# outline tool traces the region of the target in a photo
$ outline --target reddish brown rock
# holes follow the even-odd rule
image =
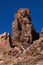
[[[7,52],[11,49],[10,44],[10,42],[11,44],[10,39],[11,41],[9,33],[8,33],[4,32],[6,33],[0,34],[0,65],[4,62],[6,61],[4,61],[6,56],[4,55],[7,54]]]
[[[31,22],[30,10],[28,8],[24,9],[26,8],[23,8],[19,9],[15,16],[15,19],[13,23],[12,24],[12,40],[11,38],[8,32],[7,34],[6,32],[0,35],[0,65],[43,65],[43,28],[40,34],[40,35],[39,37],[39,33],[36,32],[32,23]]]
[[[43,27],[40,34],[40,38],[43,38]]]
[[[39,35],[35,30],[32,23],[31,22],[30,10],[26,8],[27,9],[24,8],[20,8],[22,9],[19,9],[15,16],[15,19],[13,23],[12,24],[12,40],[13,44],[11,44],[15,46],[17,42],[21,42],[21,45],[25,47],[25,48],[29,46],[34,40],[38,39]]]
[[[39,64],[43,65],[43,41],[42,43],[43,40],[41,39],[34,41],[34,43],[29,46],[24,52],[20,54],[16,61],[18,63],[14,63],[14,65],[17,64],[15,65],[20,65],[18,64],[23,65],[41,65]],[[18,59],[19,59],[19,60],[18,61]],[[40,61],[41,61],[41,62],[40,63]]]
[[[10,37],[9,33],[6,33],[6,32],[0,35],[0,47],[2,47],[8,49],[10,48]]]

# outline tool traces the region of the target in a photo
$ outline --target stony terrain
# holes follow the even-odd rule
[[[36,31],[32,23],[31,17],[30,13],[31,14],[29,9],[27,8],[20,8],[15,15],[14,20],[12,23],[12,38],[11,38],[9,33],[7,32],[2,33],[4,34],[0,34],[0,65],[43,65],[43,27],[42,30],[40,33],[40,34]]]

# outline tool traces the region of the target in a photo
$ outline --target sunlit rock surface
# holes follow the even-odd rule
[[[6,32],[5,32],[2,34],[0,34],[0,65],[43,65],[43,27],[42,30],[40,33],[40,34],[36,31],[31,21],[32,21],[31,18],[30,14],[30,10],[27,8],[20,8],[15,15],[14,21],[12,23],[12,37],[10,37],[10,34]]]

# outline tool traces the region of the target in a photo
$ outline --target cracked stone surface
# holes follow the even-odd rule
[[[0,65],[43,65],[43,27],[42,30],[40,33],[40,34],[36,31],[31,21],[33,20],[31,20],[30,9],[26,8],[20,8],[16,13],[14,17],[14,21],[12,23],[12,37],[9,36],[11,35],[7,32],[2,33],[4,34],[0,34]]]

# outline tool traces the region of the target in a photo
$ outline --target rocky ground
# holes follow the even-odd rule
[[[40,34],[36,31],[31,21],[30,10],[27,8],[22,8],[20,9],[19,9],[15,15],[15,18],[12,24],[12,38],[11,38],[9,33],[5,32],[2,34],[0,34],[0,65],[43,65],[43,27],[42,30],[40,33]]]

